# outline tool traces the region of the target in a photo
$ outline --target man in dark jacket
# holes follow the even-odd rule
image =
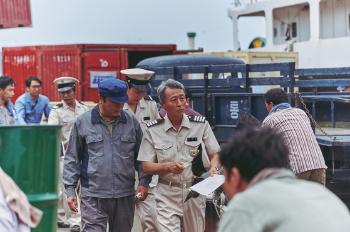
[[[140,201],[147,197],[148,185],[151,177],[144,174],[141,164],[136,160],[142,136],[142,130],[136,118],[129,113],[122,110],[124,104],[128,99],[126,82],[112,78],[100,82],[98,88],[100,97],[99,104],[91,110],[79,116],[73,127],[65,157],[63,179],[68,199],[68,204],[72,211],[77,211],[77,200],[75,190],[80,178],[81,184],[81,207],[82,227],[83,231],[105,232],[108,220],[110,231],[119,231],[123,232],[130,231],[133,224],[135,191],[134,187],[135,179],[135,168],[139,173],[139,185],[137,189]]]

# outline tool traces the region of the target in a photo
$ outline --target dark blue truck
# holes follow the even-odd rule
[[[245,64],[241,61],[236,59],[211,56],[179,55],[149,58],[140,62],[137,67],[155,71],[155,75],[151,83],[154,97],[156,97],[155,90],[162,80],[173,78],[181,82],[192,91],[193,99],[193,108],[205,116],[210,123],[217,138],[221,142],[225,142],[234,134],[238,116],[243,113],[249,113],[262,121],[268,113],[265,108],[263,94],[254,92],[257,86],[263,87],[278,86],[283,88],[290,93],[290,103],[308,112],[310,116],[310,122],[315,128],[316,136],[324,155],[328,167],[327,174],[327,187],[336,193],[349,207],[350,201],[350,93],[337,92],[337,86],[350,86],[350,68],[295,69],[295,63],[259,64]]]

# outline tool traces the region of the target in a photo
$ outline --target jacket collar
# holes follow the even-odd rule
[[[99,112],[99,110],[98,105],[96,106],[92,109],[91,116],[91,120],[92,124],[103,124],[103,120]],[[121,111],[120,116],[117,122],[120,123],[118,122],[122,123],[126,123],[127,121],[127,119],[124,111]]]

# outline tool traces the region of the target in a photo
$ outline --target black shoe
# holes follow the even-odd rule
[[[70,227],[70,231],[73,232],[80,232],[80,226],[78,225],[72,225],[74,226]]]
[[[57,221],[57,227],[60,228],[68,228],[71,226],[69,224],[62,221]]]

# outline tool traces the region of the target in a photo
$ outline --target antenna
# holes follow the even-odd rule
[[[233,3],[235,7],[237,7],[241,6],[241,4],[240,0],[234,0],[234,3]]]

